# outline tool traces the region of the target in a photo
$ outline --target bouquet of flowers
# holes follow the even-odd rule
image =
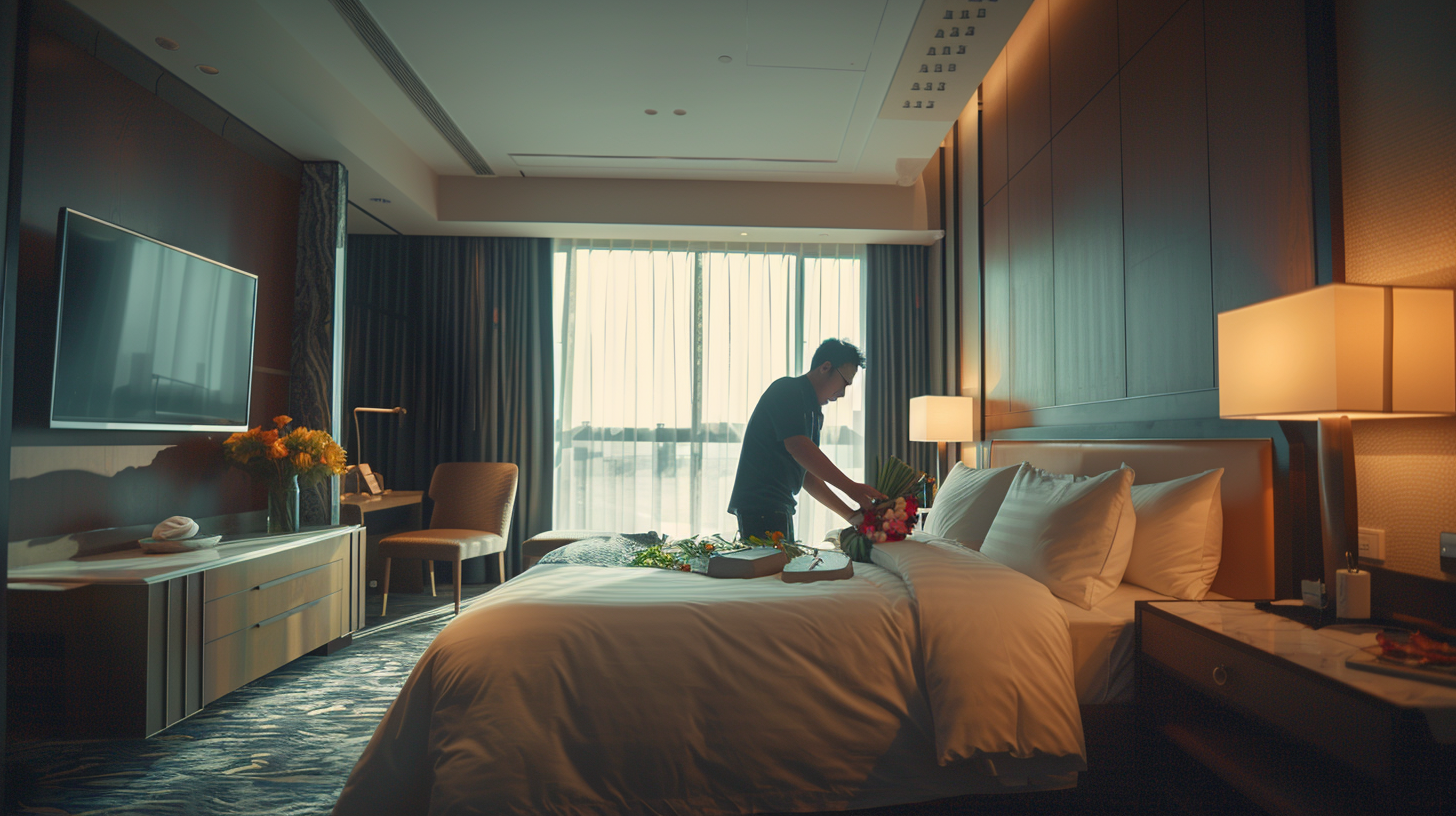
[[[920,506],[918,498],[927,475],[893,456],[879,465],[875,488],[889,497],[867,508],[860,524],[843,529],[838,538],[840,548],[854,561],[869,562],[873,543],[903,540],[914,528]]]
[[[346,467],[346,453],[327,432],[299,427],[285,434],[284,427],[293,421],[291,417],[281,415],[273,419],[274,427],[267,430],[258,427],[231,435],[224,443],[224,456],[230,463],[270,486],[288,484],[295,476],[303,486],[309,486],[330,475],[342,475]]]
[[[346,452],[324,431],[299,427],[285,434],[284,429],[292,420],[291,416],[281,415],[273,419],[273,428],[265,430],[260,427],[233,434],[223,443],[224,456],[227,461],[266,485],[268,492],[268,532],[292,532],[299,529],[298,485],[310,486],[331,475],[342,475],[346,468]]]

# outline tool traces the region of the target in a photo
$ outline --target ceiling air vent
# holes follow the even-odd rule
[[[374,19],[358,0],[330,0],[335,9],[420,111],[477,175],[486,176],[495,175],[484,159],[460,130]]]

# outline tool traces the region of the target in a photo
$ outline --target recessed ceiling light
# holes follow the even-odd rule
[[[201,72],[207,75],[216,75],[220,73],[219,69],[213,66],[204,64],[199,64],[195,67]]]
[[[687,111],[683,109],[675,109],[673,112],[675,115],[680,116],[686,115]]]
[[[393,203],[390,199],[379,197],[372,197],[368,200],[375,203],[388,204]]]
[[[654,109],[645,109],[644,112],[646,115],[653,116],[657,115],[658,111]]]
[[[722,55],[718,57],[718,61],[722,63],[731,63],[733,58],[728,55]]]
[[[750,234],[747,232],[740,232],[740,236],[747,236]]]
[[[169,51],[175,51],[180,48],[180,44],[176,41],[167,37],[159,36],[154,40],[157,45],[162,48]]]

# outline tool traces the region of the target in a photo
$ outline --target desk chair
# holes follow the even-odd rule
[[[453,562],[455,614],[459,614],[461,598],[461,563],[463,559],[496,553],[501,581],[505,578],[504,556],[518,480],[518,467],[510,463],[441,463],[434,471],[428,494],[435,504],[429,529],[389,536],[379,541],[379,555],[384,558],[384,573],[382,617],[387,611],[391,564],[393,558],[418,558],[428,562],[432,596],[435,592],[433,561],[448,560]]]

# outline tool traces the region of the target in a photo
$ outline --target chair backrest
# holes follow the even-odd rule
[[[518,467],[511,463],[481,462],[439,463],[433,473],[429,494],[434,503],[430,526],[434,529],[464,529],[485,531],[508,537],[518,480]]]

